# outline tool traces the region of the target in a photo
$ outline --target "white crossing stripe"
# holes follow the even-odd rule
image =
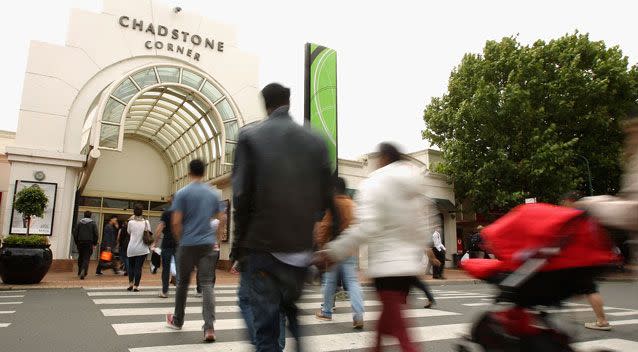
[[[113,292],[103,291],[97,291],[87,292],[88,297],[97,297],[120,296],[158,296],[160,290],[156,291],[145,290],[140,292],[122,291]],[[236,295],[238,291],[234,290],[215,290],[215,295],[229,295],[231,294]],[[187,293],[190,295],[194,295],[196,292],[196,290],[192,290]],[[169,293],[174,295],[176,293],[173,291],[169,291]]]
[[[170,303],[172,300],[156,297],[158,298],[119,298],[97,299],[93,299],[94,303],[98,305],[119,304],[147,304]],[[230,297],[215,297],[215,302],[236,302],[238,298],[235,296]],[[299,299],[314,299],[323,298],[323,295],[319,294],[313,294],[311,295],[304,295]],[[189,297],[187,302],[202,302],[202,297]]]
[[[17,311],[0,311],[0,314],[12,314],[16,312]]]
[[[302,344],[307,347],[308,351],[326,352],[369,348],[374,347],[376,340],[376,332],[370,331],[337,334],[319,335],[302,337]],[[165,346],[134,348],[129,349],[130,352],[172,352],[177,350],[183,352],[213,352],[220,351],[247,352],[255,349],[250,345],[245,342],[218,342],[210,345],[201,344]],[[450,324],[446,325],[427,326],[410,328],[409,332],[414,343],[458,338],[462,334],[467,333],[470,324]],[[293,351],[295,347],[294,339],[288,338],[286,341],[286,346],[285,351]],[[384,345],[395,345],[397,341],[388,339],[384,341]]]
[[[0,323],[0,328],[2,328],[7,327],[11,325],[11,323]]]
[[[13,301],[15,302],[0,302],[0,305],[7,305],[22,304],[22,302],[17,302]]]
[[[492,296],[482,295],[462,296],[440,296],[440,297],[435,295],[435,300],[457,299],[461,299],[478,298],[483,298],[490,297]],[[418,297],[418,299],[422,300],[426,300],[428,298],[422,297]]]
[[[581,352],[597,351],[599,350],[619,352],[633,352],[638,351],[638,342],[634,341],[627,340],[621,339],[603,339],[601,340],[597,340],[577,343],[571,344],[571,346]]]
[[[638,324],[638,319],[632,319],[628,320],[619,320],[609,321],[609,325],[610,324],[613,326],[627,325],[631,325]],[[634,350],[637,351],[638,351],[638,349]]]
[[[492,303],[486,302],[483,302],[479,303],[471,303],[464,304],[462,305],[472,307],[483,306],[489,306],[494,304]]]
[[[0,298],[21,298],[25,297],[25,295],[0,295]]]
[[[118,335],[129,335],[159,333],[168,333],[180,331],[167,328],[165,322],[147,322],[143,323],[133,323],[111,324]],[[352,322],[352,313],[332,314],[332,321],[323,321],[318,319],[313,315],[305,315],[299,316],[299,321],[300,325],[314,325],[336,323],[343,323]],[[416,318],[442,316],[462,315],[459,313],[429,309],[407,309],[402,312],[403,316],[407,318]],[[241,329],[245,328],[244,319],[220,319],[215,322],[215,331]],[[203,320],[191,320],[184,322],[181,331],[198,331],[202,330]],[[365,313],[364,318],[365,321],[377,320],[382,312],[371,312]]]
[[[173,311],[174,301],[169,301],[172,306],[147,308],[130,308],[102,309],[101,311],[104,316],[139,316],[164,315]],[[236,305],[228,306],[221,306],[217,305],[215,308],[216,313],[231,313],[240,312],[240,308]],[[320,302],[302,302],[295,305],[300,309],[320,309]],[[185,307],[185,314],[201,314],[202,310],[201,306]],[[376,300],[367,300],[363,302],[364,307],[382,306],[381,302]],[[334,305],[338,308],[344,308],[352,306],[349,301],[337,301]]]
[[[609,313],[607,312],[604,314],[611,316],[623,316],[638,315],[638,311],[634,310],[633,311],[617,312],[613,312]]]
[[[87,291],[95,291],[124,290],[129,286],[123,285],[119,286],[115,286],[93,287],[90,286],[86,287],[81,287]],[[237,289],[239,285],[215,285],[215,289]],[[143,285],[139,287],[142,289],[160,289],[163,287],[158,285],[150,286],[143,286]],[[173,286],[168,289],[175,289]],[[193,287],[193,285],[190,286]]]
[[[11,289],[13,290],[0,290],[0,295],[7,293],[12,293],[10,294],[17,293],[24,293],[28,291],[24,290],[15,290]]]

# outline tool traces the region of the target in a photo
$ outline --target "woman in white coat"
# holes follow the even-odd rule
[[[143,242],[144,231],[152,231],[149,222],[143,216],[143,209],[141,205],[136,205],[134,208],[134,215],[128,222],[127,232],[130,234],[130,238],[127,250],[127,254],[129,263],[128,276],[129,274],[129,286],[127,290],[130,291],[138,292],[142,273],[142,268],[147,255],[150,253],[149,246]]]
[[[406,324],[401,315],[401,308],[406,302],[408,292],[417,275],[423,272],[422,256],[425,250],[431,260],[436,261],[431,249],[431,231],[436,225],[436,214],[432,209],[431,203],[423,194],[423,182],[419,170],[403,159],[401,154],[395,146],[383,142],[379,147],[380,159],[379,164],[380,168],[372,173],[368,179],[364,181],[358,192],[356,214],[357,222],[347,229],[334,241],[328,244],[325,251],[318,252],[318,262],[332,263],[341,261],[361,244],[368,243],[368,276],[374,279],[375,286],[383,305],[383,309],[377,326],[377,352],[381,349],[381,335],[391,335],[399,340],[402,351],[418,351],[409,338]]]

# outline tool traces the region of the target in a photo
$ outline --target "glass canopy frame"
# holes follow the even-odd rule
[[[139,69],[127,75],[121,80],[112,84],[105,92],[98,108],[99,113],[91,131],[92,137],[92,145],[100,149],[121,151],[125,134],[144,139],[154,144],[171,164],[173,176],[173,192],[187,184],[188,163],[195,158],[203,160],[206,165],[206,179],[210,180],[230,172],[234,155],[241,119],[239,112],[231,98],[213,79],[191,68],[172,65],[154,65]]]

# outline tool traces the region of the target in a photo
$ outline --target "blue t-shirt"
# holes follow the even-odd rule
[[[182,234],[179,245],[181,246],[214,245],[216,242],[216,237],[211,225],[211,218],[220,212],[219,197],[207,184],[199,182],[193,182],[177,192],[174,198],[172,210],[175,212],[179,211],[183,214],[182,225]]]

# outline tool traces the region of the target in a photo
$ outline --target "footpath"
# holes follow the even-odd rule
[[[39,284],[29,285],[8,285],[0,282],[0,290],[23,289],[77,288],[82,287],[110,287],[121,286],[124,290],[128,285],[128,276],[119,275],[115,275],[112,270],[103,270],[104,275],[98,276],[95,275],[95,263],[92,262],[89,269],[88,274],[84,280],[80,280],[74,272],[49,272],[45,278]],[[446,268],[444,275],[445,280],[432,279],[431,275],[425,275],[420,278],[433,286],[463,284],[482,283],[482,281],[473,278],[460,269],[454,268]],[[622,273],[618,272],[609,274],[602,279],[605,281],[627,281],[638,280],[638,265],[631,265]],[[140,287],[149,286],[157,286],[161,285],[161,267],[155,275],[150,272],[150,267],[147,262],[143,270]],[[239,276],[224,270],[216,270],[216,284],[223,285],[236,285],[239,281]],[[360,275],[360,282],[364,285],[372,285],[371,281],[361,270]],[[195,281],[194,276],[190,282],[194,285]]]

